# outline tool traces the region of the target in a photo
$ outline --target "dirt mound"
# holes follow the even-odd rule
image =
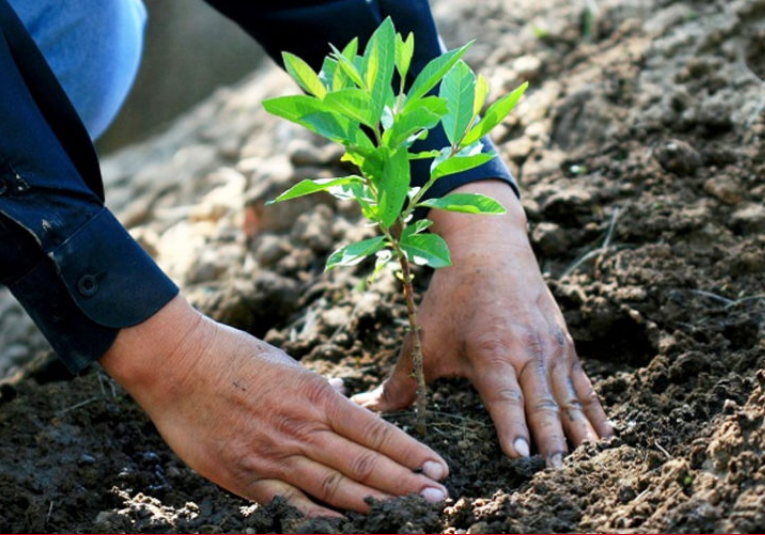
[[[549,283],[562,308],[581,357],[619,431],[616,439],[576,449],[559,471],[546,470],[538,457],[515,461],[502,456],[489,418],[468,382],[445,380],[433,385],[433,421],[426,441],[449,461],[453,474],[447,483],[453,500],[436,507],[413,497],[376,505],[368,516],[351,514],[346,521],[305,520],[280,502],[262,508],[232,496],[195,475],[170,452],[134,403],[97,370],[70,382],[48,361],[28,366],[24,377],[0,389],[0,527],[5,531],[148,532],[664,532],[757,532],[765,529],[765,393],[763,321],[765,253],[765,62],[765,0],[601,0],[593,12],[567,0],[441,0],[433,5],[449,44],[480,38],[468,59],[500,90],[531,80],[529,95],[497,135],[498,147],[520,177],[532,240]],[[301,178],[341,173],[340,151],[267,116],[258,105],[265,96],[295,91],[284,76],[269,68],[238,88],[222,91],[162,135],[106,161],[111,203],[141,242],[206,314],[264,337],[319,372],[343,377],[354,392],[376,384],[396,357],[406,313],[391,272],[369,287],[362,285],[369,266],[323,274],[323,260],[335,246],[369,236],[350,207],[325,199],[264,207],[264,201]],[[405,410],[385,416],[408,431],[414,416]]]

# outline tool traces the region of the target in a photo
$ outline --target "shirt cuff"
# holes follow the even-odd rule
[[[445,176],[437,180],[424,196],[425,199],[438,198],[463,185],[482,180],[500,180],[508,184],[520,199],[520,191],[514,178],[500,156],[497,155],[489,161],[470,170]],[[412,152],[439,150],[449,146],[449,142],[441,124],[430,132],[428,137],[416,143],[412,148]],[[433,159],[411,160],[411,166],[412,186],[423,186],[430,177],[430,169]],[[484,136],[481,140],[483,146],[482,153],[497,154],[496,148],[488,136]],[[421,219],[427,216],[429,209],[421,207],[415,210],[413,214],[415,219]]]
[[[153,315],[178,294],[178,288],[130,236],[108,209],[104,208],[31,271],[12,285],[10,289],[38,326],[71,372],[77,373],[99,358],[109,349],[120,329],[139,324]]]

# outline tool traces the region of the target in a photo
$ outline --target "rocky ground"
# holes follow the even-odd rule
[[[447,42],[456,45],[479,36],[468,60],[489,78],[496,94],[530,79],[532,90],[495,138],[522,185],[532,239],[548,281],[563,310],[585,366],[619,430],[616,439],[575,449],[562,470],[547,471],[539,458],[512,461],[501,456],[489,419],[470,385],[460,380],[439,381],[433,388],[434,418],[427,441],[451,463],[450,502],[436,507],[412,497],[376,505],[369,516],[351,515],[344,521],[305,520],[280,503],[260,507],[230,495],[192,473],[164,445],[149,421],[122,391],[97,369],[70,381],[44,348],[45,344],[7,295],[0,296],[0,368],[7,377],[0,389],[0,529],[6,532],[468,532],[761,532],[765,527],[765,340],[763,334],[765,247],[765,0],[591,0],[486,0],[479,2],[440,0],[433,4]],[[335,246],[367,236],[351,207],[325,199],[265,207],[263,202],[301,178],[337,173],[341,151],[265,114],[259,104],[264,97],[296,91],[284,75],[268,67],[238,87],[221,91],[159,136],[104,160],[110,204],[135,236],[180,285],[198,308],[218,319],[266,338],[319,372],[343,377],[354,392],[377,383],[394,360],[403,331],[404,308],[391,273],[365,288],[365,268],[322,274],[323,261]],[[406,411],[385,416],[408,430],[413,415]]]

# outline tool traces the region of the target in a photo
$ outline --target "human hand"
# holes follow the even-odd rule
[[[466,376],[477,389],[494,422],[502,450],[511,457],[530,455],[530,433],[549,466],[558,467],[568,449],[566,437],[575,445],[613,435],[613,431],[588,378],[582,368],[561,312],[544,281],[527,237],[525,214],[517,198],[506,184],[496,181],[483,181],[466,185],[454,191],[482,193],[501,201],[509,211],[506,215],[495,217],[458,214],[432,210],[429,217],[434,221],[432,230],[444,237],[451,249],[453,266],[435,271],[419,311],[426,381],[449,376]],[[353,396],[354,401],[373,410],[387,411],[405,408],[414,401],[416,386],[409,354],[412,340],[408,338],[391,376],[374,391]]]
[[[279,495],[309,516],[335,516],[339,513],[315,503],[312,498],[337,508],[364,512],[370,509],[364,498],[384,499],[416,492],[435,503],[447,497],[446,489],[436,481],[447,477],[448,466],[437,454],[382,419],[336,392],[326,379],[301,367],[283,352],[240,331],[217,324],[195,311],[179,296],[146,322],[121,331],[114,345],[101,360],[102,365],[147,412],[167,443],[187,464],[208,479],[241,496],[265,503]]]

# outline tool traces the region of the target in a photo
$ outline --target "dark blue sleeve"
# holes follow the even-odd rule
[[[70,370],[76,373],[104,354],[113,342],[120,329],[140,323],[152,315],[177,294],[177,289],[104,206],[100,171],[89,137],[51,71],[6,0],[0,0],[0,159],[0,283],[7,285],[38,326]]]
[[[363,46],[385,17],[391,17],[399,33],[406,34],[413,32],[415,36],[415,51],[410,76],[415,77],[428,62],[442,54],[440,41],[428,0],[283,0],[276,2],[264,2],[260,0],[205,0],[210,4],[232,19],[262,44],[270,56],[281,65],[281,51],[288,51],[304,59],[317,70],[321,67],[324,58],[330,51],[329,43],[341,48],[356,36]],[[474,181],[486,179],[499,179],[506,182],[518,193],[517,186],[507,167],[498,156],[483,165],[466,172],[452,175],[439,179],[429,193],[430,197],[440,197],[455,188]],[[443,129],[439,127],[414,148],[421,150],[441,149],[449,144]],[[431,160],[415,160],[412,165],[412,183],[422,186],[428,180]],[[483,138],[484,152],[497,152],[489,138]]]

